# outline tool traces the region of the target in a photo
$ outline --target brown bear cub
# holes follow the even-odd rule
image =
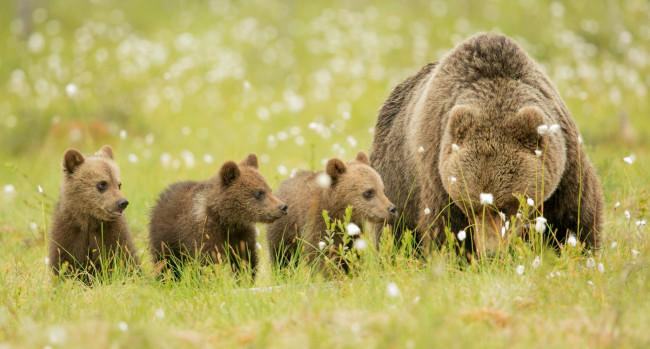
[[[432,238],[439,244],[444,242],[446,225],[454,233],[468,229],[470,247],[480,254],[492,255],[508,238],[504,221],[518,214],[519,202],[515,194],[528,198],[535,215],[542,215],[536,230],[545,233],[545,242],[564,243],[571,234],[591,248],[598,246],[603,214],[603,195],[594,168],[585,152],[577,126],[556,88],[538,65],[511,38],[496,34],[479,34],[458,45],[438,63],[430,64],[395,88],[379,113],[370,157],[373,165],[385,180],[387,197],[396,202],[404,217],[404,227],[418,230],[418,237],[426,246]]]
[[[115,162],[112,147],[105,145],[94,155],[86,156],[74,149],[67,150],[63,157],[63,168],[64,176],[60,191],[60,199],[55,208],[50,236],[49,251],[49,258],[53,272],[58,275],[71,273],[89,282],[89,276],[96,276],[102,271],[106,271],[113,263],[126,261],[130,266],[139,265],[131,235],[126,224],[123,214],[129,202],[120,191],[121,187],[120,172]]]
[[[258,171],[258,161],[255,154],[251,154],[239,164],[232,161],[224,163],[217,174],[208,180],[200,182],[189,181],[172,184],[161,195],[151,212],[150,233],[150,242],[155,262],[159,267],[163,261],[171,267],[175,277],[180,279],[182,266],[189,260],[198,260],[203,264],[228,262],[235,272],[240,270],[245,266],[241,262],[248,262],[254,276],[258,261],[255,222],[270,223],[287,214],[287,205],[274,196],[265,179]]]
[[[327,163],[325,171],[303,171],[282,183],[275,194],[290,205],[290,210],[288,215],[269,225],[267,235],[272,263],[280,267],[286,267],[291,263],[297,261],[297,252],[306,252],[309,261],[317,251],[327,233],[322,211],[327,209],[330,219],[343,219],[347,206],[353,206],[351,222],[361,227],[364,220],[374,223],[380,223],[394,216],[397,209],[384,194],[384,187],[380,176],[371,168],[369,158],[362,150],[357,155],[355,160],[346,164],[336,158],[330,159]],[[334,240],[334,245],[340,244],[342,239]],[[299,244],[302,251],[297,251]]]

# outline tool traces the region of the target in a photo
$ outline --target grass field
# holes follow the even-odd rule
[[[16,0],[0,2],[0,213],[0,348],[117,348],[217,347],[230,346],[271,347],[649,347],[650,339],[648,212],[650,201],[650,99],[650,3],[641,0],[548,2],[536,0],[371,2],[367,1],[218,1]],[[259,276],[254,284],[234,280],[231,272],[222,266],[169,284],[155,281],[146,248],[148,213],[160,190],[177,180],[209,178],[225,160],[238,160],[253,151],[261,158],[260,169],[274,189],[296,169],[321,169],[324,159],[337,156],[350,161],[358,150],[369,150],[377,110],[395,85],[427,63],[436,60],[460,41],[480,31],[502,32],[516,39],[544,68],[559,89],[580,128],[589,155],[599,174],[607,202],[603,245],[594,256],[570,249],[555,253],[520,244],[512,255],[489,263],[460,268],[453,253],[437,253],[425,262],[380,251],[365,251],[352,274],[323,279],[306,267],[284,276],[270,271],[266,247]],[[62,153],[70,146],[92,154],[104,144],[113,145],[122,174],[123,192],[131,203],[125,214],[144,262],[142,278],[120,277],[92,288],[75,281],[55,283],[46,265],[46,233],[58,194]],[[264,226],[259,241],[265,247]]]

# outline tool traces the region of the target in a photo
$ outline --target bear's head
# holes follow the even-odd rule
[[[71,148],[65,152],[63,158],[63,164],[64,178],[61,195],[67,206],[80,213],[90,215],[101,221],[110,221],[122,216],[129,202],[121,193],[120,171],[114,160],[113,150],[110,146],[106,145],[95,154],[87,157],[77,150]]]
[[[343,213],[348,206],[353,206],[352,221],[361,223],[364,219],[376,223],[392,218],[396,215],[396,208],[385,195],[383,182],[380,176],[370,165],[370,161],[365,152],[360,151],[354,160],[346,164],[336,157],[327,161],[325,173],[330,176],[331,182],[323,191],[323,200],[327,201],[327,205],[331,215],[338,215]]]
[[[450,111],[449,120],[442,139],[439,161],[439,170],[443,185],[453,201],[468,217],[476,253],[492,253],[498,249],[503,238],[504,222],[499,213],[505,214],[506,219],[517,214],[519,202],[514,194],[520,194],[533,199],[538,206],[550,197],[556,188],[564,172],[566,160],[565,137],[561,128],[538,107],[531,106],[521,108],[505,115],[495,115],[464,105],[457,105]],[[488,194],[481,201],[481,194]],[[497,124],[493,120],[502,120]]]
[[[275,196],[264,178],[258,171],[258,160],[256,154],[252,153],[239,163],[228,161],[223,164],[217,174],[213,179],[218,187],[218,196],[214,201],[215,209],[223,213],[223,218],[238,222],[255,222],[270,223],[287,214],[287,205]]]

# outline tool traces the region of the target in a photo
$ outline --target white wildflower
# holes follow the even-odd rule
[[[349,145],[354,148],[355,147],[357,146],[357,142],[355,138],[352,136],[348,136],[347,139],[346,139]]]
[[[625,210],[624,213],[625,218],[629,220],[631,217],[630,212],[627,210]]]
[[[646,225],[647,221],[646,223],[646,220],[639,220],[637,221],[636,222],[636,226],[637,226],[641,227]]]
[[[127,155],[127,160],[132,163],[134,164],[138,163],[139,159],[137,155],[132,153],[131,153]]]
[[[145,136],[145,142],[147,145],[151,145],[154,141],[155,140],[155,136],[151,133],[150,133]]]
[[[71,98],[75,97],[78,93],[78,87],[74,83],[70,83],[66,85],[65,90],[66,93],[69,98]]]
[[[45,265],[49,265],[50,263],[50,259],[47,257],[44,258],[44,263]]]
[[[604,265],[603,263],[598,263],[597,268],[597,269],[600,273],[604,273],[605,272]]]
[[[348,223],[346,226],[346,230],[349,236],[355,236],[360,234],[361,232],[360,228],[355,224],[353,223]]]
[[[526,268],[522,265],[518,265],[516,268],[516,270],[517,274],[522,275],[524,273],[525,269]]]
[[[63,327],[59,326],[52,326],[54,327],[50,327],[48,332],[49,342],[52,344],[62,344],[66,341],[67,337],[67,333],[65,329]]]
[[[533,207],[535,204],[534,200],[532,198],[528,198],[527,201],[526,201],[529,206]]]
[[[492,205],[493,203],[493,195],[490,193],[481,193],[480,196],[480,201],[481,205]]]
[[[41,193],[42,195],[43,191],[43,190],[41,186],[39,185],[38,184],[38,189],[39,193]]]
[[[391,282],[387,285],[387,293],[390,298],[396,298],[400,296],[402,294],[401,293],[398,287],[395,283]]]
[[[587,268],[591,268],[590,269],[594,268],[596,264],[594,258],[591,258],[591,257],[587,259],[586,264]]]
[[[424,213],[425,215],[429,215],[431,212],[431,211],[428,207],[424,209]]]
[[[506,221],[506,217],[505,213],[501,212],[498,212],[499,215],[502,220],[503,221],[505,222]]]
[[[618,244],[615,240],[613,243],[612,241],[611,248],[616,248]]]
[[[631,253],[632,252],[634,258],[636,258],[641,252],[634,249],[631,249]]]
[[[368,246],[368,244],[366,240],[362,238],[358,238],[354,240],[353,247],[358,250],[365,250]]]
[[[541,125],[537,127],[537,131],[540,136],[543,136],[549,129],[550,128],[546,125]]]
[[[593,287],[594,285],[592,281],[590,280],[588,280],[587,283],[588,285]]]
[[[555,133],[560,130],[560,125],[558,124],[554,124],[550,125],[548,130],[551,134]]]
[[[15,190],[16,192],[14,185],[10,184],[8,184],[4,186],[3,190],[6,195],[11,195],[15,194]]]
[[[457,152],[461,151],[460,150],[460,148],[457,144],[453,143],[451,147],[452,147],[452,151]]]
[[[546,228],[546,224],[547,220],[543,217],[538,217],[534,220],[536,221],[535,226],[535,230],[540,233],[544,233],[544,232]]]
[[[540,266],[541,262],[541,260],[539,256],[536,256],[533,261],[532,263],[532,267],[534,268],[538,268]]]
[[[415,298],[414,296],[413,302],[414,304],[418,304],[420,300],[420,296],[416,296]]]
[[[578,136],[578,143],[581,144],[583,143],[583,140],[581,136]]]
[[[38,228],[38,224],[35,222],[30,222],[29,225],[31,230],[36,231]]]
[[[506,233],[506,228],[505,226],[501,228],[501,237],[504,238]]]
[[[517,212],[516,217],[519,221],[520,220],[522,219],[522,215],[521,212]]]
[[[448,179],[449,182],[453,184],[454,183],[457,181],[457,178],[453,176],[450,176]]]
[[[128,329],[128,324],[126,322],[122,321],[118,323],[118,327],[122,332],[126,332]]]
[[[316,181],[319,187],[326,189],[330,187],[332,182],[331,176],[328,174],[324,172],[322,172],[316,177]]]
[[[421,146],[420,146],[417,151],[419,153],[423,153],[424,152],[424,148]]]
[[[155,317],[158,319],[164,319],[165,317],[165,313],[163,309],[159,308],[160,309],[156,309],[155,313]]]
[[[320,241],[318,244],[319,250],[323,250],[326,246],[327,245],[324,241]]]
[[[457,237],[459,241],[464,241],[466,237],[466,232],[463,230],[462,230],[458,232]]]
[[[127,135],[127,131],[125,130],[121,130],[119,133],[119,137],[122,139],[126,139]]]
[[[614,206],[614,209],[616,209],[621,206],[620,202],[616,202]]]
[[[636,155],[632,154],[628,156],[623,158],[623,161],[629,164],[633,164],[636,160]]]
[[[262,249],[262,245],[258,242],[256,242],[256,248],[260,250]]]
[[[210,154],[206,154],[203,156],[203,160],[206,164],[210,164],[213,163],[214,159],[213,158]]]
[[[577,239],[575,235],[571,234],[570,234],[567,240],[567,245],[574,247],[577,245]]]
[[[537,157],[541,157],[542,155],[542,151],[540,150],[535,150],[535,154]]]
[[[281,165],[280,164],[277,168],[278,173],[283,176],[287,175],[288,174],[288,170],[285,166]]]

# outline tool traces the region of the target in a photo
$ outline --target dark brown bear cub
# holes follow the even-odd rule
[[[188,181],[173,184],[162,193],[157,203],[152,209],[150,227],[150,241],[155,263],[166,262],[172,269],[176,278],[179,278],[183,264],[189,260],[199,260],[202,264],[217,263],[227,261],[236,272],[244,266],[241,262],[248,262],[254,274],[258,261],[256,246],[256,233],[254,222],[270,223],[287,214],[287,205],[274,196],[265,179],[257,170],[258,162],[255,154],[251,154],[239,164],[232,161],[224,163],[217,174],[208,180],[200,182]]]
[[[284,267],[297,260],[297,248],[301,244],[309,260],[316,253],[326,234],[326,225],[322,215],[323,210],[327,210],[331,219],[342,219],[348,206],[353,206],[351,222],[362,227],[364,220],[374,223],[380,223],[394,216],[396,209],[384,194],[384,187],[381,178],[370,166],[370,162],[366,154],[360,151],[354,161],[344,164],[340,159],[334,158],[329,160],[324,171],[304,171],[282,183],[276,193],[277,197],[288,203],[290,207],[289,214],[268,226],[267,234],[272,262],[277,266]],[[342,243],[340,241],[334,241],[334,245]]]
[[[49,246],[50,253],[49,260],[55,274],[71,272],[88,281],[88,276],[97,275],[103,269],[111,267],[112,263],[121,258],[128,263],[139,264],[129,230],[123,216],[123,212],[129,203],[120,191],[121,186],[120,171],[114,160],[113,152],[111,146],[104,146],[95,155],[85,156],[75,149],[70,149],[65,152],[63,159],[64,178],[60,190],[60,200],[57,204],[54,213]]]
[[[594,168],[585,152],[578,128],[558,91],[540,67],[511,38],[496,34],[479,34],[461,43],[436,64],[430,64],[395,88],[379,113],[371,153],[372,164],[385,180],[387,197],[396,202],[405,220],[405,227],[418,230],[419,239],[425,244],[433,238],[439,245],[446,239],[445,228],[449,227],[453,233],[469,229],[469,242],[478,254],[492,255],[509,240],[504,221],[518,214],[519,202],[515,194],[526,196],[535,215],[540,215],[537,228],[550,244],[564,243],[572,235],[592,249],[598,247],[602,225],[603,209],[603,194]]]

